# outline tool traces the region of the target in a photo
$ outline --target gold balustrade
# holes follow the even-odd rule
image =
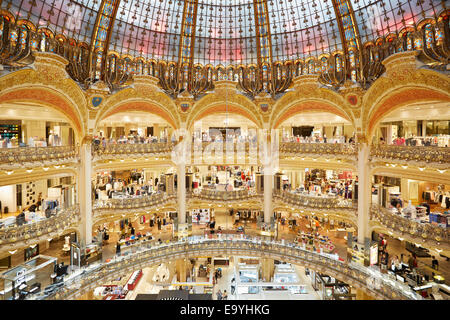
[[[0,228],[0,247],[10,245],[16,245],[23,241],[33,242],[34,240],[38,240],[44,236],[49,234],[58,233],[58,234],[71,227],[77,227],[80,220],[80,213],[78,205],[59,211],[56,215],[49,218],[32,223],[25,224],[20,226],[15,225],[7,227]]]
[[[415,239],[417,242],[424,241],[433,246],[437,246],[450,248],[450,236],[448,230],[446,229],[430,223],[421,223],[394,213],[387,209],[373,203],[370,210],[370,219],[381,224],[381,225],[387,229],[405,236],[406,237]]]
[[[381,159],[379,160],[399,161],[407,163],[415,162],[421,164],[427,165],[431,163],[434,163],[448,168],[450,164],[450,148],[446,147],[424,146],[408,146],[386,145],[376,145],[371,148],[370,157],[371,155],[372,160]]]
[[[0,148],[0,166],[4,167],[5,165],[12,166],[24,166],[28,164],[33,165],[36,163],[56,162],[60,163],[77,158],[78,154],[74,146],[52,146],[50,147],[28,147],[6,148]]]
[[[42,294],[38,299],[75,299],[85,293],[86,289],[91,290],[106,278],[128,273],[145,266],[169,260],[175,256],[179,257],[190,258],[207,254],[220,254],[226,251],[230,255],[243,255],[259,257],[266,257],[306,266],[314,270],[320,270],[365,291],[369,294],[379,299],[403,299],[422,300],[421,296],[417,294],[406,285],[399,282],[387,280],[386,276],[377,271],[352,263],[347,263],[337,260],[336,256],[309,251],[293,243],[288,243],[272,241],[265,241],[255,238],[247,238],[243,239],[231,236],[226,237],[209,239],[194,237],[175,242],[160,244],[150,241],[143,242],[131,246],[136,246],[134,253],[121,256],[117,256],[110,261],[90,266],[82,273],[66,279],[64,285],[46,296]]]

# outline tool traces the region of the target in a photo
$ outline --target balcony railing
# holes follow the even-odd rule
[[[166,203],[171,200],[175,199],[176,195],[168,195],[164,193],[157,193],[149,196],[134,196],[129,198],[117,199],[99,200],[95,202],[93,206],[94,216],[100,216],[105,213],[112,211],[110,210],[124,211],[136,209],[144,209],[148,208],[157,207]]]
[[[33,166],[37,164],[48,163],[61,163],[76,159],[78,155],[75,146],[57,146],[55,147],[29,147],[7,148],[0,148],[0,167],[16,167]]]
[[[78,205],[59,211],[55,216],[33,223],[25,224],[21,226],[16,226],[16,225],[0,229],[0,248],[10,249],[8,245],[13,245],[18,244],[22,241],[27,241],[37,243],[42,240],[60,233],[72,226],[77,226],[80,220],[79,209]]]
[[[371,158],[379,160],[409,163],[413,161],[417,163],[426,165],[433,164],[448,168],[450,164],[450,148],[429,146],[408,146],[386,145],[378,145],[371,148]]]
[[[244,190],[228,191],[219,191],[215,190],[201,189],[200,192],[193,192],[187,195],[192,199],[207,200],[225,201],[242,200],[247,200],[258,196],[253,190],[249,190],[245,189]]]
[[[320,209],[329,209],[338,208],[355,209],[354,204],[352,200],[348,199],[344,199],[337,197],[315,196],[310,196],[298,194],[286,191],[280,192],[273,192],[273,197],[278,198],[287,203],[298,206],[303,207],[315,208]]]
[[[352,157],[356,158],[357,153],[357,149],[354,144],[346,143],[306,143],[288,142],[284,142],[280,144],[280,154],[294,156],[299,156],[303,155],[307,156],[311,155],[315,156],[332,157]]]
[[[174,144],[168,143],[153,143],[131,144],[126,143],[124,144],[110,144],[105,147],[101,145],[93,145],[92,148],[93,155],[94,155],[100,158],[109,158],[117,156],[134,154],[132,155],[164,155],[170,153]]]
[[[152,241],[142,243],[125,256],[117,256],[108,262],[95,264],[68,276],[61,287],[55,288],[53,292],[44,289],[35,299],[56,299],[60,300],[74,299],[94,289],[103,282],[129,272],[176,258],[190,258],[207,254],[212,255],[222,254],[225,252],[229,255],[262,256],[305,266],[313,270],[319,270],[351,285],[361,289],[378,299],[406,299],[419,300],[423,298],[406,285],[388,278],[377,270],[350,263],[340,262],[336,256],[309,251],[297,244],[273,241],[265,241],[255,238],[243,238],[227,235],[207,239],[202,237],[191,237],[183,240],[160,245]]]
[[[418,242],[421,240],[429,243],[430,245],[450,248],[450,238],[449,231],[445,228],[440,227],[429,223],[421,223],[401,216],[393,213],[387,209],[375,204],[372,204],[370,212],[370,218],[374,223],[379,223],[384,227],[393,232],[399,233],[406,238],[410,238],[413,242]]]

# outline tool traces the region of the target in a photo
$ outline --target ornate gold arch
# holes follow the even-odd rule
[[[259,128],[263,128],[263,122],[262,117],[255,104],[251,100],[244,96],[233,93],[230,94],[225,98],[224,94],[213,93],[204,97],[194,104],[192,110],[188,115],[186,121],[186,128],[188,129],[193,126],[194,122],[208,115],[216,113],[227,112],[242,115],[254,123]]]
[[[363,127],[366,131],[365,133],[370,141],[378,124],[390,113],[396,109],[420,102],[450,102],[450,80],[447,76],[433,70],[419,69],[415,69],[415,54],[405,54],[403,61],[399,61],[395,64],[387,59],[387,76],[378,78],[364,96],[362,104],[363,105],[362,116]]]
[[[148,112],[159,116],[166,120],[174,129],[180,128],[180,118],[177,111],[177,107],[173,100],[163,93],[157,90],[157,88],[151,85],[143,85],[136,88],[131,88],[120,91],[106,99],[103,105],[96,115],[95,122],[95,128],[97,128],[100,121],[107,117],[120,112],[139,111]]]
[[[34,85],[32,86],[18,86],[7,89],[0,92],[0,103],[22,103],[24,102],[31,103],[39,107],[48,107],[56,110],[62,113],[74,129],[78,141],[81,141],[81,138],[84,134],[84,124],[77,111],[77,107],[62,94],[56,90],[42,85]],[[35,118],[39,119],[38,113]]]
[[[53,53],[35,52],[35,56],[34,69],[22,69],[6,75],[0,78],[0,102],[30,102],[41,106],[45,106],[56,109],[68,118],[69,122],[75,130],[76,137],[79,142],[85,134],[85,129],[88,117],[87,105],[85,95],[81,89],[67,74],[65,67],[69,61]]]

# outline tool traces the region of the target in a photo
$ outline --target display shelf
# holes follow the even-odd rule
[[[128,281],[126,285],[129,291],[134,290],[136,286],[142,277],[143,275],[142,270],[140,270],[133,272],[133,273]]]

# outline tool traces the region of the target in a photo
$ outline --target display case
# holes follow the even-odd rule
[[[206,224],[210,222],[210,209],[194,209],[191,211],[192,221],[194,223]],[[200,221],[199,219],[200,216]]]
[[[57,262],[57,258],[40,255],[28,261],[5,272],[0,275],[0,300],[24,300],[33,299],[43,289],[46,291],[55,281],[54,269]]]
[[[258,282],[259,278],[259,266],[255,265],[246,265],[238,264],[238,273],[236,290],[238,294],[254,294],[259,293],[259,287],[255,286],[249,286],[248,283],[254,283]],[[240,285],[241,283],[246,285]]]

